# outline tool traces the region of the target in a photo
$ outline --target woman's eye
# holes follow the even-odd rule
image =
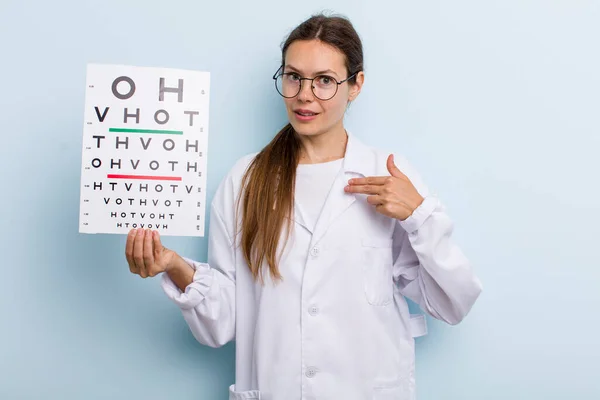
[[[299,75],[291,73],[289,74],[288,75],[288,79],[292,81],[296,81],[300,80],[300,79]]]
[[[330,85],[332,82],[332,78],[328,76],[323,76],[319,77],[319,83],[323,85]]]

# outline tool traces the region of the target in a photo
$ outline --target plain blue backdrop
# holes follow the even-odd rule
[[[0,399],[195,399],[224,400],[234,376],[234,344],[212,350],[196,343],[177,309],[161,291],[158,279],[143,280],[130,274],[124,258],[124,236],[78,234],[79,192],[86,63],[94,62],[193,69],[211,72],[208,200],[237,157],[260,149],[285,122],[285,111],[270,78],[279,65],[279,45],[292,28],[315,11],[332,10],[349,16],[365,42],[366,82],[363,92],[347,113],[347,127],[367,143],[405,154],[445,203],[456,224],[455,238],[472,261],[485,290],[467,320],[454,328],[429,318],[430,333],[417,343],[417,379],[419,400],[600,399],[598,372],[600,324],[599,198],[600,100],[600,2],[579,0],[333,1],[115,1],[1,1],[0,6],[0,72],[1,182]],[[206,238],[165,238],[166,244],[185,256],[206,260]]]

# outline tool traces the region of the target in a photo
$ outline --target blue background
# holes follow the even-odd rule
[[[600,2],[573,0],[419,1],[193,1],[5,1],[0,2],[0,67],[1,187],[0,399],[227,399],[226,388],[234,379],[234,344],[211,350],[194,341],[177,308],[162,294],[158,279],[143,280],[130,274],[124,258],[124,236],[78,234],[79,190],[86,64],[90,62],[169,67],[210,71],[212,88],[208,166],[209,201],[221,179],[240,155],[259,150],[286,121],[283,105],[270,80],[279,63],[279,44],[293,27],[314,12],[330,9],[350,17],[365,42],[366,82],[363,92],[347,113],[347,127],[367,143],[405,154],[442,198],[456,223],[455,238],[472,261],[485,289],[468,319],[454,328],[429,319],[430,335],[417,340],[417,381],[420,400],[600,399],[597,362],[600,358],[599,284],[600,188],[598,183],[600,136]],[[206,238],[165,238],[166,245],[189,257],[206,260]]]

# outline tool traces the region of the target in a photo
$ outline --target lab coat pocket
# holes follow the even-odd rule
[[[237,391],[235,389],[235,385],[231,385],[229,388],[229,400],[261,400],[261,396],[259,390]]]
[[[385,381],[380,382],[373,388],[373,393],[372,400],[414,400],[414,392],[411,386],[406,383],[403,379],[395,379],[397,380]]]
[[[371,305],[378,306],[384,306],[390,304],[393,299],[393,288],[392,267],[393,263],[392,252],[392,239],[384,238],[363,238],[361,248],[364,278],[364,289],[367,300]]]

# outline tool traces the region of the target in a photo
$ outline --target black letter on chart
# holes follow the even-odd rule
[[[195,161],[192,165],[189,161],[187,164],[187,172],[190,172],[191,168],[192,170],[193,168],[194,172],[197,172],[197,164]]]
[[[193,145],[190,144],[189,140],[186,140],[186,152],[190,152],[189,151],[190,148],[194,148],[195,152],[198,152],[198,143],[197,139]]]
[[[123,144],[125,145],[125,149],[128,149],[128,136],[127,138],[126,136],[124,141],[120,141],[118,136],[116,136],[116,149],[119,149],[119,145]]]
[[[136,119],[136,124],[139,124],[140,110],[139,108],[136,109],[136,113],[134,114],[128,114],[128,110],[126,107],[124,110],[124,123],[128,123],[127,122],[128,117],[135,117]]]
[[[148,141],[145,143],[143,138],[141,137],[140,136],[140,140],[142,144],[143,149],[146,150],[147,150],[152,138],[148,138]]]
[[[190,121],[189,126],[193,126],[193,119],[194,115],[199,115],[199,112],[197,111],[184,111],[184,114],[189,114],[190,116]]]
[[[177,93],[178,95],[178,102],[183,102],[183,79],[179,79],[178,82],[178,87],[176,88],[169,88],[165,87],[165,78],[161,77],[160,79],[159,86],[159,101],[164,101],[164,93],[167,92]]]
[[[106,107],[104,111],[101,116],[99,110],[97,106],[94,107],[98,118],[99,122],[103,122],[106,116],[109,109],[109,107]]]
[[[130,78],[126,76],[122,76],[117,78],[113,81],[112,88],[112,92],[116,98],[123,100],[128,99],[133,96],[134,93],[136,88],[135,85],[134,81]],[[130,85],[130,90],[126,94],[122,94],[118,92],[117,87],[120,82],[126,82]]]
[[[94,135],[93,138],[96,139],[97,139],[97,148],[100,148],[100,140],[105,138],[105,136],[100,136]]]
[[[163,143],[163,148],[167,151],[171,151],[173,150],[175,146],[175,142],[171,139],[166,139]],[[169,146],[166,145],[169,144]]]
[[[154,115],[154,119],[156,123],[162,125],[166,124],[169,120],[170,117],[167,111],[162,109],[157,111],[156,112]],[[161,122],[158,117],[159,115],[160,114],[164,114],[164,118]]]

